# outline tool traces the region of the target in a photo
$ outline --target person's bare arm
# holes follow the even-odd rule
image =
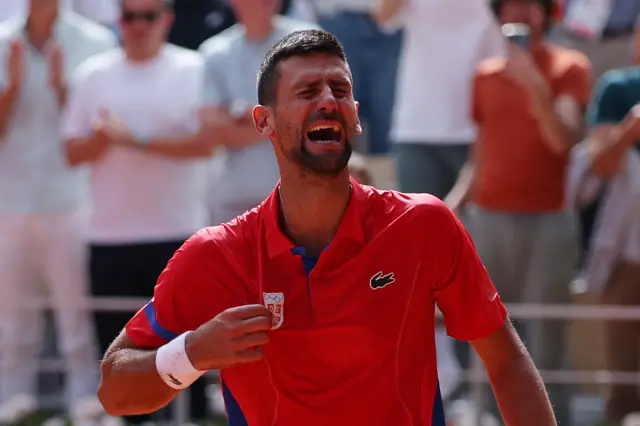
[[[175,137],[155,138],[145,142],[135,141],[131,141],[133,146],[146,152],[156,154],[162,156],[174,158],[205,158],[209,157],[213,154],[215,147],[213,141],[205,139],[202,135],[198,134],[188,135]]]
[[[4,136],[6,132],[8,123],[20,93],[24,77],[24,47],[23,42],[19,39],[15,39],[10,42],[7,53],[6,64],[1,64],[0,66],[6,66],[7,80],[0,95],[0,138]]]
[[[67,163],[72,166],[79,166],[83,164],[95,162],[102,156],[108,147],[109,142],[103,134],[97,132],[86,138],[73,138],[66,141],[65,146],[65,151]]]
[[[544,142],[556,154],[564,154],[582,139],[584,128],[584,111],[575,95],[567,93],[555,96],[550,85],[537,67],[530,54],[519,47],[510,43],[508,47],[508,58],[506,70],[507,75],[520,84],[526,91],[530,99],[530,112],[537,121]],[[590,76],[588,71],[575,66],[573,73],[565,77],[584,91],[583,86],[590,86]],[[578,84],[572,80],[579,80]]]
[[[106,411],[112,415],[116,416],[151,413],[165,406],[174,399],[178,392],[166,385],[157,372],[155,360],[157,350],[146,350],[137,348],[133,342],[124,330],[111,345],[104,356],[101,369],[101,380],[98,390],[98,397]]]
[[[640,133],[640,106],[636,106],[630,111],[622,122],[618,124],[602,124],[595,127],[591,130],[587,141],[591,159],[591,170],[597,175],[606,179],[610,178],[616,174],[620,169],[624,157],[628,150],[636,144]]]
[[[524,345],[521,341],[508,318],[503,327],[498,331],[486,337],[471,342],[474,349],[484,363],[493,391],[495,395],[505,424],[511,426],[553,426],[557,425],[551,404],[547,395],[544,384]]]
[[[231,149],[241,149],[256,144],[265,140],[257,131],[253,123],[253,119],[251,115],[251,111],[247,112],[244,117],[233,118],[228,108],[217,106],[209,106],[204,108],[201,116],[201,120],[204,131],[213,144],[217,145],[221,145]]]
[[[148,414],[164,407],[177,395],[178,391],[171,388],[161,378],[157,368],[156,359],[157,350],[139,349],[124,330],[108,349],[102,362],[101,379],[98,391],[98,397],[106,411],[111,415],[118,416]],[[202,372],[230,367],[234,365],[258,361],[263,357],[260,348],[268,342],[268,332],[271,328],[272,320],[272,313],[264,305],[246,305],[227,309],[208,322],[200,326],[186,337],[184,351],[195,370]]]
[[[9,85],[0,95],[0,138],[4,136],[6,132],[9,119],[12,113],[19,94],[19,90],[17,86]]]
[[[399,12],[405,4],[405,0],[380,0],[379,4],[377,8],[374,12],[374,17],[378,22],[382,24],[386,23],[395,17]]]
[[[581,140],[584,133],[584,114],[577,100],[569,95],[562,95],[554,100],[551,94],[541,90],[532,95],[532,99],[531,110],[538,123],[540,131],[544,140],[552,151],[559,154],[565,153],[569,150]]]
[[[470,199],[472,194],[475,177],[475,162],[471,156],[465,165],[464,165],[459,174],[454,186],[444,200],[445,204],[457,215]]]

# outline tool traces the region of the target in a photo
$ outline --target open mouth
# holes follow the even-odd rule
[[[317,124],[319,125],[314,125],[309,128],[306,134],[308,140],[314,143],[321,144],[340,144],[342,140],[342,130],[339,125],[325,124]]]

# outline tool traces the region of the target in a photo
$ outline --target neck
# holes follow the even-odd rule
[[[45,45],[47,41],[51,39],[53,31],[53,26],[57,17],[57,12],[43,12],[41,13],[33,13],[29,15],[27,22],[27,33],[29,41],[36,49],[41,50]]]
[[[268,19],[250,23],[244,23],[245,31],[245,36],[248,40],[257,42],[265,40],[273,31],[273,24],[272,19]]]
[[[159,45],[152,48],[137,49],[131,48],[125,48],[125,53],[128,60],[132,62],[144,62],[152,59],[157,57],[163,45]]]
[[[302,179],[298,176],[288,178],[282,177],[280,187],[282,229],[292,242],[300,247],[304,247],[310,256],[318,256],[321,252],[331,241],[336,234],[349,201],[351,190],[348,173],[346,169],[340,175],[330,179],[323,178],[321,182],[310,182],[306,179]]]

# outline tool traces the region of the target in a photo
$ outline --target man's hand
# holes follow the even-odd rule
[[[598,175],[606,179],[610,179],[620,171],[623,163],[623,159],[628,151],[640,140],[640,104],[637,104],[631,109],[620,123],[615,125],[609,124],[600,125],[592,129],[587,141],[592,163],[591,169]]]
[[[272,325],[272,314],[264,305],[245,305],[226,310],[196,330],[187,337],[186,344],[187,355],[196,369],[203,371],[210,370],[219,370],[239,364],[257,361],[262,358],[261,347],[268,343],[268,332]]]
[[[24,42],[20,39],[15,39],[11,41],[9,47],[7,68],[9,88],[10,87],[17,89],[22,86],[25,69],[24,64]]]
[[[253,125],[253,117],[246,113],[235,116],[226,108],[216,107],[204,107],[200,113],[201,135],[204,139],[209,139],[214,146],[221,145],[231,149],[241,149],[263,140]]]
[[[529,52],[512,43],[509,43],[508,52],[508,57],[505,70],[508,76],[526,90],[529,95],[532,96],[532,101],[536,102],[542,100],[551,100],[553,95],[549,85],[535,63]]]
[[[62,49],[59,43],[51,40],[47,45],[45,51],[49,66],[48,73],[49,83],[52,89],[58,93],[64,91],[66,87],[66,84],[64,70],[64,58]]]
[[[632,134],[635,139],[633,142],[629,142],[629,147],[632,147],[640,138],[640,104],[636,104],[629,112],[625,118],[625,120],[630,127]]]
[[[97,139],[104,141],[108,144],[130,146],[134,146],[138,144],[132,132],[128,128],[124,122],[107,110],[102,110],[99,118],[96,124],[94,134]]]

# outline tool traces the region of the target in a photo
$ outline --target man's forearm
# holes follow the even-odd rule
[[[389,21],[394,18],[403,6],[406,0],[379,0],[379,5],[377,9],[374,14],[377,21],[381,23],[385,23]]]
[[[59,86],[61,87],[55,89],[55,94],[60,108],[64,108],[66,104],[68,91],[66,86]]]
[[[98,396],[107,413],[116,416],[148,414],[163,408],[174,399],[178,392],[165,384],[157,372],[155,360],[156,350],[120,349],[107,354],[102,363],[102,376],[98,391]]]
[[[582,129],[580,129],[575,126],[567,125],[560,116],[557,111],[552,97],[540,94],[534,97],[536,98],[532,104],[532,111],[537,121],[544,141],[553,152],[559,154],[563,154],[570,150],[580,139]]]
[[[470,161],[464,165],[459,174],[456,182],[453,188],[443,201],[451,208],[456,209],[464,206],[471,197],[475,178],[475,164]]]
[[[7,129],[7,125],[10,117],[12,113],[19,94],[19,89],[14,86],[8,86],[0,96],[0,137],[4,136]]]
[[[137,146],[147,152],[167,157],[176,158],[204,158],[209,157],[213,154],[214,150],[213,144],[204,141],[196,135],[187,135],[189,136],[176,137],[158,138],[152,139],[145,143],[141,143]]]
[[[636,138],[632,123],[626,120],[618,125],[614,126],[607,132],[593,137],[599,139],[590,144],[591,170],[597,175],[606,179],[612,177],[620,168],[623,159],[630,147],[636,143]]]
[[[557,425],[549,399],[542,380],[536,368],[523,347],[520,357],[514,357],[510,363],[505,363],[493,371],[488,371],[490,381],[500,409],[504,422],[508,426],[553,426]]]
[[[252,125],[239,124],[234,126],[234,128],[230,136],[222,137],[219,142],[228,148],[233,149],[241,149],[255,144],[264,141],[264,140]]]
[[[93,135],[85,138],[75,138],[71,139],[66,142],[66,156],[68,164],[72,166],[77,166],[94,161],[103,153],[103,148],[93,140],[94,136]]]

